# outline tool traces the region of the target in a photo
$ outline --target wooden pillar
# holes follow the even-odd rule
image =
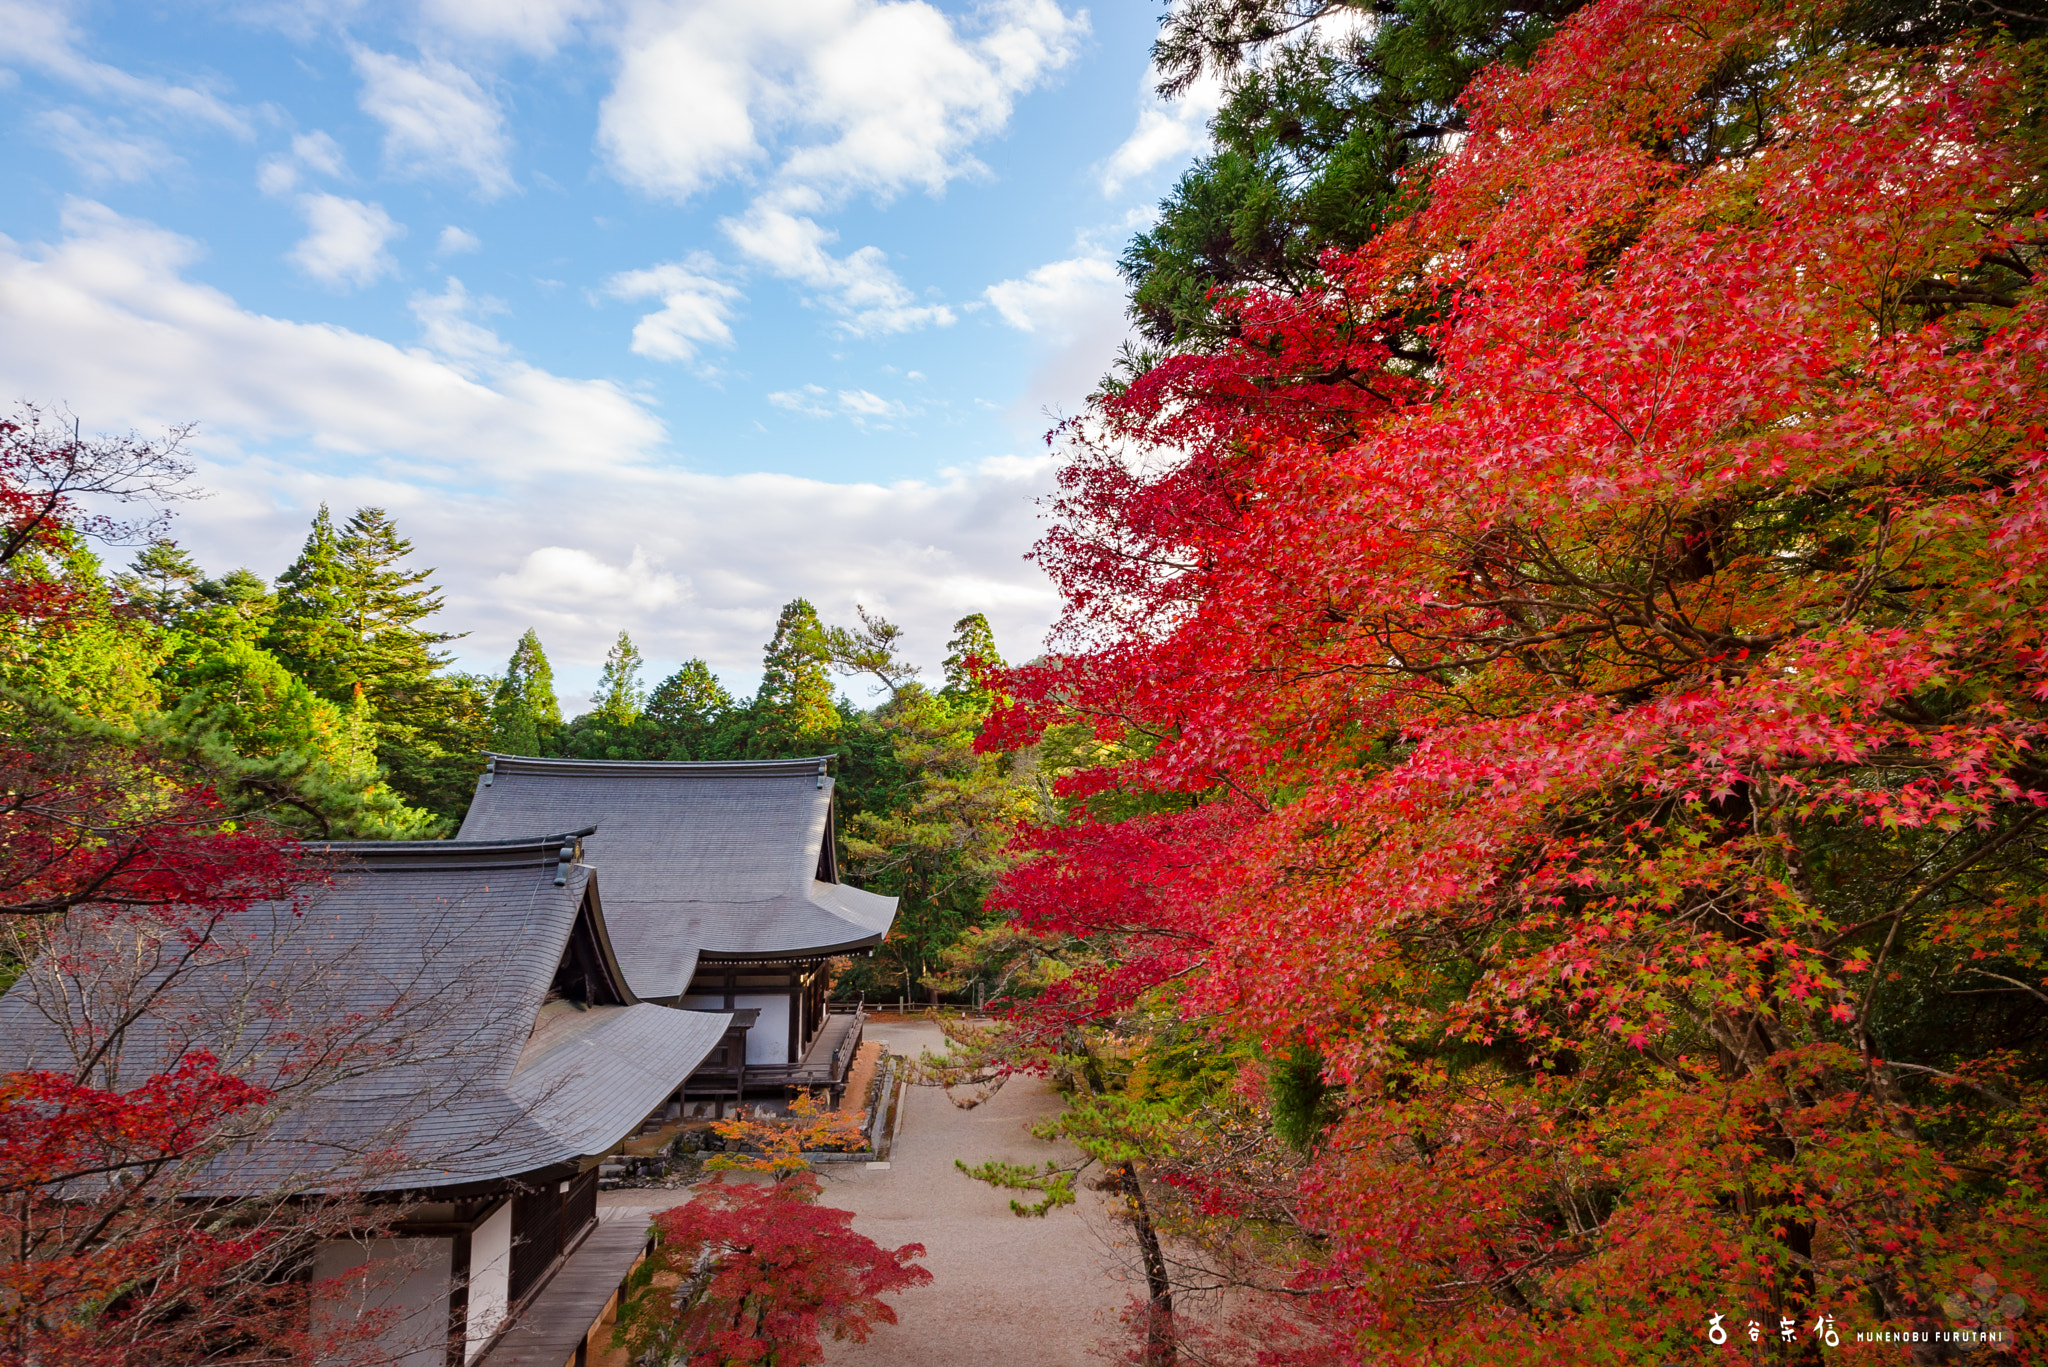
[[[448,1306],[448,1328],[445,1357],[448,1367],[465,1367],[467,1360],[468,1322],[468,1292],[471,1269],[471,1233],[465,1231],[453,1237],[451,1272],[451,1283]]]
[[[787,1060],[792,1064],[798,1062],[800,1055],[802,1020],[800,978],[796,969],[792,966],[788,979],[788,1043]]]

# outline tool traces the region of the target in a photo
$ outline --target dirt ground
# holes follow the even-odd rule
[[[1098,1346],[1117,1331],[1117,1314],[1130,1296],[1128,1233],[1106,1215],[1102,1197],[1084,1186],[1078,1203],[1038,1218],[1018,1218],[1009,1209],[1010,1195],[971,1180],[954,1167],[955,1158],[975,1163],[994,1158],[1025,1165],[1072,1157],[1072,1150],[1033,1138],[1030,1123],[1059,1109],[1058,1099],[1041,1081],[1019,1077],[975,1110],[959,1109],[938,1088],[912,1087],[886,1170],[851,1164],[824,1165],[825,1202],[855,1212],[855,1229],[888,1247],[921,1242],[934,1282],[895,1297],[899,1324],[879,1327],[866,1344],[827,1344],[826,1362],[836,1367],[956,1367],[993,1362],[1005,1367],[1080,1367],[1103,1360]],[[866,1038],[884,1043],[892,1054],[916,1056],[921,1049],[942,1050],[945,1042],[936,1023],[869,1024]],[[600,1196],[610,1219],[626,1214],[609,1208],[675,1203],[676,1195],[624,1190]]]

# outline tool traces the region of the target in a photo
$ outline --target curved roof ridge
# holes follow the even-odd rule
[[[582,862],[582,842],[598,829],[593,825],[578,830],[494,840],[473,839],[392,841],[359,840],[300,841],[297,848],[310,854],[338,856],[356,861],[369,872],[495,868],[574,864]]]
[[[582,761],[508,757],[481,776],[461,831],[469,839],[488,839],[571,825],[599,827],[584,845],[587,864],[601,867],[606,924],[636,995],[661,1002],[685,990],[676,979],[699,958],[776,953],[798,957],[870,947],[882,940],[894,918],[896,899],[857,892],[833,881],[831,818],[836,786],[823,756],[771,761]]]
[[[604,760],[521,756],[484,752],[490,772],[497,773],[634,775],[654,777],[696,776],[717,777],[807,777],[820,773],[835,756],[827,755],[771,760],[705,761]]]

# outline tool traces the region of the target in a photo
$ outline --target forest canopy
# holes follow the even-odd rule
[[[158,730],[286,786],[288,801],[266,801],[269,818],[295,833],[370,838],[428,838],[452,834],[467,807],[487,752],[619,760],[723,760],[832,755],[837,776],[841,866],[870,887],[905,898],[897,932],[878,957],[853,966],[842,987],[896,997],[930,995],[939,957],[977,919],[1010,823],[1030,806],[1030,765],[972,750],[992,698],[969,674],[1002,666],[986,620],[976,613],[956,623],[940,685],[927,688],[901,652],[901,628],[863,611],[853,628],[828,626],[804,598],[783,606],[764,650],[760,689],[736,698],[702,659],[651,682],[640,650],[623,630],[610,647],[588,710],[565,719],[544,642],[528,628],[499,672],[456,669],[433,570],[386,510],[366,506],[341,519],[322,505],[297,555],[272,582],[247,568],[213,572],[165,534],[164,524],[104,525],[73,509],[22,542],[6,563],[6,586],[14,596],[64,604],[42,630],[8,633],[0,676],[24,718],[74,714],[81,723]],[[109,570],[94,542],[135,546],[125,567]],[[152,494],[190,493],[176,470]],[[34,410],[19,415],[21,430],[37,431]]]

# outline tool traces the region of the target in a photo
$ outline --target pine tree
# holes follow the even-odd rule
[[[970,660],[984,673],[1002,668],[1004,662],[995,644],[992,630],[984,614],[974,613],[959,619],[954,625],[954,635],[948,643],[949,653],[943,665],[946,682],[938,695],[950,703],[967,706],[979,714],[986,713],[993,697],[969,669]]]
[[[210,649],[182,673],[186,689],[178,705],[218,726],[239,754],[250,757],[272,757],[296,750],[317,757],[333,780],[367,786],[377,779],[373,729],[369,708],[359,698],[350,705],[339,705],[314,693],[266,651],[246,641],[228,641]]]
[[[1412,209],[1418,182],[1411,169],[1440,155],[1466,130],[1460,96],[1477,72],[1495,62],[1522,66],[1582,0],[1412,0],[1377,7],[1352,0],[1195,0],[1171,7],[1152,54],[1162,93],[1177,98],[1205,77],[1221,79],[1225,98],[1211,123],[1213,150],[1189,169],[1160,205],[1156,222],[1132,241],[1118,264],[1132,288],[1130,314],[1144,340],[1168,351],[1214,346],[1236,333],[1218,303],[1251,286],[1297,291],[1315,281],[1324,252],[1360,245],[1388,221]],[[1370,28],[1310,23],[1348,13],[1373,15]],[[1127,352],[1123,370],[1142,370],[1160,351]]]
[[[217,579],[202,579],[193,586],[191,605],[180,623],[189,636],[212,642],[255,641],[267,636],[276,612],[277,599],[263,579],[247,568],[239,568]]]
[[[607,655],[593,699],[595,713],[611,726],[629,727],[637,720],[646,703],[646,694],[639,681],[644,660],[626,632],[622,630]]]
[[[736,709],[735,701],[701,658],[688,661],[653,690],[640,721],[653,732],[660,759],[724,759],[731,722]]]
[[[169,624],[177,620],[192,602],[194,588],[203,571],[188,553],[169,538],[159,538],[149,543],[131,562],[129,572],[117,577],[115,583],[131,604],[157,624]]]
[[[299,556],[277,579],[278,606],[263,644],[295,674],[333,702],[352,695],[355,679],[342,662],[347,658],[345,627],[347,612],[340,544],[328,507],[321,504]]]
[[[900,658],[903,629],[857,603],[856,610],[861,625],[858,630],[834,626],[823,631],[824,648],[833,667],[843,674],[854,676],[871,676],[894,698],[915,678],[917,669]]]
[[[316,692],[344,707],[354,707],[359,692],[373,719],[379,760],[388,771],[392,787],[409,800],[446,817],[456,817],[466,805],[489,733],[491,692],[481,679],[440,675],[449,658],[434,648],[458,637],[426,630],[419,624],[443,606],[428,569],[410,569],[401,564],[413,549],[381,508],[360,508],[338,533],[323,504],[298,559],[280,577],[278,610],[263,644]]]
[[[773,638],[765,648],[762,681],[756,701],[757,727],[753,748],[760,753],[805,753],[831,746],[840,725],[830,674],[831,653],[825,632],[813,605],[801,597],[782,608]]]
[[[490,748],[497,753],[540,756],[561,727],[562,719],[553,683],[551,666],[536,632],[530,628],[522,635],[507,664],[505,674],[493,694]]]
[[[888,942],[846,975],[846,988],[888,994],[954,988],[942,966],[948,952],[973,928],[986,922],[983,907],[994,876],[1007,865],[1006,847],[1019,822],[1040,814],[1035,773],[1014,754],[978,753],[975,744],[991,699],[964,669],[968,657],[996,666],[1001,661],[985,617],[977,613],[956,622],[945,667],[947,686],[935,694],[911,679],[916,667],[895,657],[896,632],[878,632],[879,618],[865,622],[869,635],[889,650],[886,670],[869,661],[868,672],[904,679],[887,702],[861,717],[840,748],[839,775],[855,781],[841,806],[846,865],[867,888],[901,897],[901,908]]]
[[[433,648],[458,637],[424,630],[417,623],[441,609],[442,601],[430,581],[434,570],[404,568],[400,564],[414,549],[381,508],[360,508],[338,535],[323,504],[298,560],[280,576],[278,613],[266,645],[314,689],[340,704],[349,702],[359,684],[386,733],[431,721],[441,699],[433,677],[449,658]]]

